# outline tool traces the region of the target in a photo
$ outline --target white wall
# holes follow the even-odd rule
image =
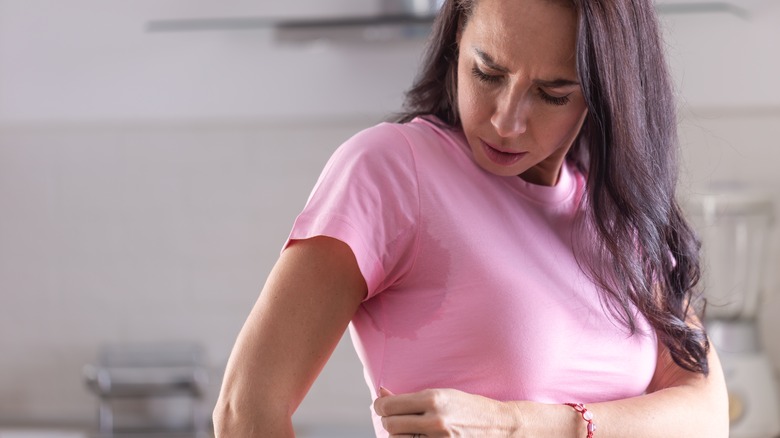
[[[0,53],[3,63],[0,74],[0,121],[8,123],[149,120],[238,119],[319,117],[323,115],[347,117],[357,114],[382,114],[396,109],[416,70],[421,42],[330,47],[327,43],[280,47],[274,44],[273,33],[267,30],[221,32],[145,33],[148,20],[176,15],[171,10],[188,10],[181,6],[172,9],[171,1],[143,0],[128,2],[102,2],[98,0],[82,0],[64,3],[53,0],[3,0],[0,4]],[[293,2],[264,2],[270,4],[297,4]]]
[[[1,0],[0,5],[0,205],[4,205],[0,231],[0,425],[31,422],[88,423],[95,417],[95,402],[82,383],[81,366],[94,359],[99,343],[194,339],[204,342],[213,368],[212,400],[233,342],[326,158],[350,135],[396,110],[415,72],[422,41],[330,47],[326,44],[275,47],[268,31],[151,34],[143,32],[148,19],[169,17],[176,4],[152,1],[124,3]],[[344,422],[357,431],[369,428],[369,398],[358,362],[347,341],[342,343],[295,418],[300,425]]]
[[[772,0],[741,0],[730,3],[745,7],[750,14],[747,18],[724,13],[665,15],[663,21],[666,37],[668,58],[681,92],[681,104],[692,108],[740,108],[744,109],[775,108],[780,104],[780,87],[776,80],[780,75],[780,57],[778,47],[780,40],[780,2]],[[686,1],[674,1],[673,3],[690,3]]]
[[[292,222],[331,151],[356,130],[370,123],[336,121],[328,123],[293,124],[213,125],[154,125],[5,128],[0,139],[0,201],[4,211],[0,225],[0,351],[0,424],[33,421],[64,423],[91,421],[95,413],[93,397],[85,391],[80,368],[95,358],[97,346],[105,342],[199,340],[207,347],[214,380],[212,400],[232,343],[283,243]],[[315,406],[300,412],[305,421],[367,421],[366,415],[355,416],[355,405],[365,415],[368,395],[353,351],[341,347],[335,359],[343,365],[328,371]],[[337,393],[345,403],[331,403]]]
[[[205,344],[217,378],[234,339],[325,159],[341,141],[396,109],[415,72],[421,41],[374,45],[276,46],[267,31],[149,34],[142,32],[148,19],[175,16],[188,2],[147,0],[109,4],[96,0],[0,0],[0,249],[0,425],[33,421],[75,423],[92,421],[95,407],[80,378],[81,365],[92,360],[99,342],[197,338]],[[752,2],[755,14],[749,22],[721,14],[666,17],[670,54],[683,103],[681,130],[687,170],[681,190],[694,190],[716,179],[744,179],[780,194],[780,177],[773,164],[780,158],[780,86],[775,79],[780,77],[780,12],[777,2]],[[353,352],[343,343],[296,417],[300,425],[336,421],[367,428],[369,399]],[[775,337],[780,298],[763,307],[762,322],[771,352],[780,364],[780,343]],[[266,15],[292,15],[298,10],[236,1],[225,7]],[[192,8],[213,8],[213,2],[198,1]],[[343,0],[343,9],[366,8]]]

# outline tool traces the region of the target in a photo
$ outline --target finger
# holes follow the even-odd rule
[[[378,397],[374,400],[373,407],[377,415],[381,416],[386,415],[384,409],[384,399],[388,397],[395,396],[395,394],[390,391],[382,386],[379,386]]]
[[[420,415],[400,415],[396,416],[382,417],[381,419],[383,428],[392,436],[403,436],[419,434],[419,435],[424,436],[420,431],[427,431],[426,420],[424,416]]]
[[[418,414],[422,414],[432,411],[434,407],[435,400],[432,392],[428,390],[420,392],[380,397],[375,401],[374,405],[376,413],[381,416],[413,415]]]

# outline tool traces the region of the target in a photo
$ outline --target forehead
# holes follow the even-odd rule
[[[531,63],[551,68],[570,70],[575,67],[575,57],[577,18],[575,10],[567,2],[546,0],[478,0],[463,32],[462,43],[473,45],[464,49],[470,50],[477,48],[488,54],[498,63],[511,69],[523,64]]]

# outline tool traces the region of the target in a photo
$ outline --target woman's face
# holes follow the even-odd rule
[[[575,54],[577,19],[575,10],[548,0],[479,0],[459,38],[458,79],[458,106],[463,129],[477,163],[486,171],[503,176],[518,175],[528,182],[541,185],[555,185],[566,154],[581,128],[586,115],[586,107],[576,72]]]

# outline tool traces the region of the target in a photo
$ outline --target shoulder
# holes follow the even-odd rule
[[[415,166],[423,150],[439,149],[443,144],[448,143],[448,136],[454,135],[447,132],[447,128],[438,126],[432,122],[424,119],[416,119],[407,123],[394,123],[384,122],[365,129],[352,136],[339,147],[332,157],[332,161],[347,165],[351,164],[386,169],[398,166]]]
[[[448,127],[439,124],[435,121],[422,118],[418,118],[406,123],[383,122],[358,132],[346,142],[343,147],[362,149],[366,148],[371,149],[380,148],[384,146],[404,144],[410,147],[415,147],[423,143],[439,141],[448,137]]]

